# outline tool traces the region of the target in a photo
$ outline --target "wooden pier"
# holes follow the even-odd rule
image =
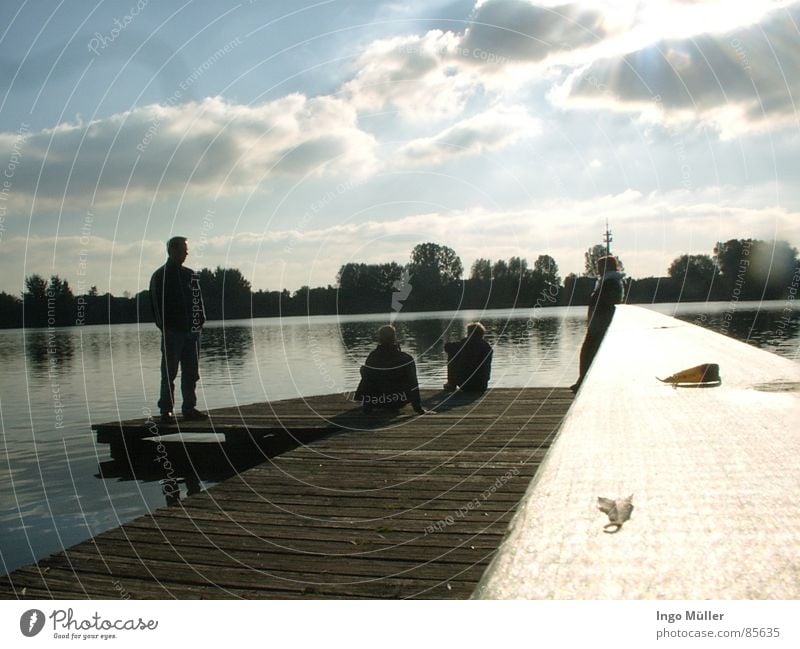
[[[543,389],[494,389],[474,399],[460,393],[423,393],[425,406],[436,409],[436,415],[414,416],[407,409],[393,418],[364,415],[340,394],[214,410],[208,422],[194,422],[166,428],[153,421],[116,422],[97,426],[98,441],[110,444],[116,455],[139,452],[144,445],[160,443],[168,453],[196,435],[216,436],[223,452],[255,454],[262,462],[220,484],[0,578],[0,597],[9,598],[469,598],[506,532],[510,520],[557,431],[574,397],[566,388]]]

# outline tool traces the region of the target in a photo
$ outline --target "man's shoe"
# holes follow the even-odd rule
[[[183,419],[188,420],[204,420],[209,418],[208,414],[207,414],[196,409],[192,409],[190,410],[182,412]]]
[[[170,412],[163,412],[160,416],[160,423],[170,425],[176,424],[177,422],[174,413]]]

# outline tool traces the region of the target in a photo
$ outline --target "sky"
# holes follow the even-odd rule
[[[0,4],[0,291],[19,294],[28,274],[61,275],[78,294],[93,285],[117,295],[146,289],[151,273],[165,260],[165,241],[176,234],[189,237],[189,268],[238,268],[256,289],[273,290],[335,284],[337,270],[346,262],[407,262],[413,246],[430,240],[454,248],[467,270],[477,258],[554,256],[563,275],[583,272],[583,251],[601,241],[607,219],[614,234],[613,248],[631,277],[661,276],[679,254],[711,254],[715,242],[735,238],[783,239],[800,248],[800,122],[795,104],[800,98],[800,3],[767,0],[535,2],[527,0],[322,1],[15,1]]]

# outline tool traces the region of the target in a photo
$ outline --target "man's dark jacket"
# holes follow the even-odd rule
[[[365,406],[369,405],[377,407],[398,407],[410,402],[416,411],[422,409],[415,362],[412,356],[402,351],[398,344],[380,344],[368,356],[361,370],[362,379],[354,396],[359,400],[363,399]]]
[[[472,336],[457,342],[446,343],[445,348],[450,366],[457,385],[466,391],[482,391],[487,389],[490,377],[493,349],[483,338]]]
[[[606,331],[613,317],[615,310],[615,305],[621,303],[624,298],[623,274],[616,271],[606,272],[598,281],[590,298],[588,310],[589,326],[592,331]]]
[[[150,298],[155,322],[159,329],[189,332],[198,332],[205,321],[205,312],[198,278],[192,270],[169,260],[153,273],[150,284]]]

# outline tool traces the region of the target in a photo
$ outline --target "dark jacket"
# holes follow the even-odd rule
[[[188,331],[199,332],[205,320],[205,313],[201,290],[197,276],[192,270],[168,260],[165,265],[156,270],[152,276],[150,284],[150,299],[156,325],[162,330]]]
[[[456,342],[446,343],[444,347],[448,355],[448,364],[457,386],[466,391],[482,391],[487,389],[490,377],[493,349],[483,338],[469,337]]]
[[[599,278],[591,295],[588,310],[589,328],[607,328],[613,317],[615,306],[623,301],[624,295],[623,274],[617,271],[612,271],[604,274],[602,278]]]
[[[373,407],[393,408],[402,406],[410,402],[416,411],[422,410],[415,361],[409,354],[402,352],[398,344],[381,344],[370,353],[361,369],[362,378],[356,392],[355,398],[362,401],[366,408]]]

